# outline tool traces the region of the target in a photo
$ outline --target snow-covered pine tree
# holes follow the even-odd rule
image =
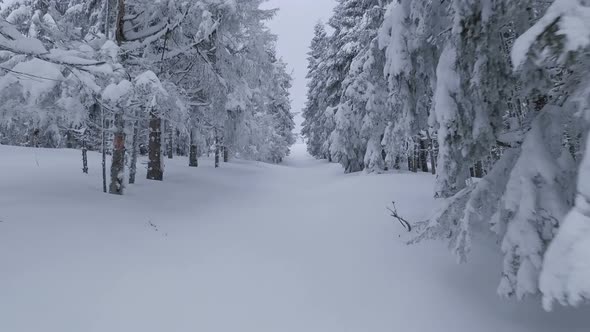
[[[8,51],[2,67],[18,71],[20,67],[25,71],[19,75],[15,72],[7,73],[5,78],[14,82],[14,78],[28,86],[27,90],[34,89],[37,97],[31,99],[30,112],[20,112],[12,115],[11,124],[4,123],[6,131],[23,133],[16,135],[26,140],[35,139],[37,145],[54,147],[65,146],[66,141],[63,137],[68,136],[67,144],[71,145],[71,138],[84,127],[88,117],[88,110],[93,104],[93,95],[100,89],[96,82],[104,75],[97,73],[94,64],[98,64],[100,44],[90,43],[82,39],[79,35],[69,34],[63,31],[60,24],[68,18],[61,3],[37,1],[16,1],[0,5],[0,16],[6,18],[6,36],[11,39],[17,38],[9,30],[16,28],[27,41],[11,44],[26,48],[19,50],[9,47],[3,48]],[[7,101],[15,96],[14,92],[6,96]],[[42,76],[48,74],[45,78],[36,78],[37,84],[33,76]],[[32,55],[34,59],[27,59],[24,54]],[[45,67],[39,72],[39,66]],[[15,53],[23,54],[14,56]],[[55,76],[59,70],[59,75]]]
[[[482,4],[468,1],[454,1],[447,11],[454,22],[440,34],[432,35],[445,40],[436,47],[443,50],[437,65],[434,111],[440,146],[438,185],[437,192],[442,196],[450,196],[445,205],[431,220],[418,238],[431,237],[448,239],[450,247],[460,260],[465,259],[470,247],[472,232],[481,232],[499,238],[504,256],[502,279],[498,290],[501,295],[522,297],[539,292],[538,277],[543,267],[542,258],[569,206],[573,204],[572,184],[575,172],[572,153],[576,148],[569,138],[580,136],[580,126],[575,124],[576,105],[569,98],[582,80],[576,73],[584,73],[585,62],[577,58],[575,70],[563,70],[564,64],[554,60],[560,57],[549,56],[545,45],[558,46],[563,44],[548,36],[557,35],[556,15],[545,24],[546,30],[532,29],[532,34],[542,42],[534,43],[535,38],[525,38],[529,44],[515,43],[512,63],[521,68],[519,76],[510,75],[509,43],[512,36],[521,34],[528,24],[535,23],[548,5],[544,2],[532,2],[525,6],[507,1]],[[484,158],[489,160],[485,177],[480,181],[469,184],[463,181],[469,177],[468,168]],[[495,234],[485,231],[490,225]],[[499,157],[488,158],[491,152]]]
[[[275,38],[264,24],[276,11],[261,9],[262,0],[234,1],[218,1],[200,0],[187,2],[134,0],[84,1],[80,0],[58,1],[18,0],[0,4],[0,17],[9,19],[14,25],[2,20],[0,26],[0,60],[4,69],[0,78],[2,103],[0,125],[2,142],[10,144],[29,143],[34,145],[80,147],[102,150],[106,188],[106,167],[107,139],[113,137],[112,192],[122,194],[126,150],[131,155],[130,175],[134,175],[139,142],[148,130],[148,110],[157,108],[156,118],[167,123],[168,133],[178,145],[191,141],[192,164],[196,164],[197,146],[204,152],[206,140],[215,136],[223,141],[225,161],[232,154],[259,160],[279,162],[287,155],[293,140],[291,131],[294,125],[289,105],[290,78],[283,63],[275,55]],[[160,93],[142,87],[140,78],[149,73],[158,84]],[[112,90],[120,85],[129,86],[126,98],[112,98]],[[239,96],[241,108],[233,109],[228,101],[236,99],[231,96]],[[16,105],[24,105],[30,112],[14,112]],[[141,89],[152,91],[151,99]],[[177,151],[182,154],[185,147],[177,146]],[[126,140],[131,149],[125,149]]]
[[[573,182],[575,167],[570,154],[570,148],[561,144],[562,154],[571,160],[555,174],[551,172],[554,168],[545,167],[542,174],[545,178],[549,177],[566,191],[566,195],[559,195],[561,191],[551,190],[544,190],[543,195],[557,195],[541,202],[544,212],[549,208],[559,209],[553,213],[542,213],[554,218],[547,236],[551,242],[542,262],[540,261],[548,242],[545,237],[542,246],[534,254],[534,278],[540,273],[540,284],[528,282],[534,286],[534,292],[539,288],[543,294],[545,308],[550,310],[554,301],[564,304],[577,305],[590,299],[590,287],[588,287],[588,240],[590,236],[588,217],[589,193],[587,182],[590,155],[589,150],[590,144],[586,141],[585,154],[581,161],[577,175],[577,196],[573,204],[574,190]],[[562,86],[547,93],[563,105],[556,110],[560,119],[564,118],[564,110],[572,119],[582,114],[585,122],[582,128],[575,126],[562,126],[553,130],[557,136],[554,144],[563,143],[564,127],[570,137],[577,134],[571,129],[576,128],[588,138],[588,130],[590,91],[590,81],[588,77],[590,70],[590,5],[587,1],[575,0],[556,0],[538,21],[515,42],[512,53],[512,59],[516,67],[525,73],[536,67],[538,71],[547,71],[548,67],[554,72],[556,67],[566,69],[568,73],[567,80],[556,80]],[[506,235],[519,235],[509,229]],[[536,249],[528,240],[528,248]],[[551,123],[545,127],[551,128],[555,125]],[[515,227],[513,222],[507,227]],[[567,209],[573,206],[566,216]],[[571,29],[573,23],[577,29]],[[550,161],[544,165],[552,165]]]
[[[431,160],[431,170],[435,171],[435,146],[432,142],[436,129],[432,110],[434,91],[436,84],[436,69],[442,49],[448,37],[450,16],[450,2],[428,2],[394,1],[388,6],[383,25],[379,34],[379,43],[386,53],[386,61],[384,73],[388,81],[390,103],[392,111],[387,120],[388,124],[385,130],[383,141],[388,166],[398,168],[407,163],[409,168],[415,171],[419,167],[426,172],[426,149]]]
[[[355,172],[363,169],[364,145],[361,151],[355,151],[355,147],[347,147],[348,140],[357,143],[352,145],[361,146],[358,130],[362,119],[355,114],[351,104],[342,99],[345,93],[346,88],[344,84],[354,59],[361,51],[363,46],[360,39],[363,32],[360,28],[365,12],[376,3],[372,1],[348,0],[340,0],[334,9],[334,13],[329,22],[330,27],[335,30],[329,39],[329,49],[326,58],[327,83],[325,88],[327,94],[326,103],[328,107],[323,114],[329,118],[324,123],[324,130],[328,139],[323,144],[324,151],[329,154],[333,160],[341,163],[347,172]]]
[[[277,138],[272,142],[269,161],[276,163],[280,163],[285,157],[289,155],[289,147],[295,143],[295,138],[293,132],[295,125],[291,111],[291,104],[289,91],[292,79],[287,70],[287,66],[281,59],[276,59],[272,62],[273,67],[271,72],[272,76],[271,85],[267,91],[267,98],[269,98],[268,109],[267,111],[269,116],[272,117],[274,123],[273,128],[274,134]]]
[[[348,34],[355,26],[363,16],[365,7],[362,4],[363,1],[353,0],[339,0],[334,10],[334,13],[328,22],[329,26],[334,30],[328,39],[328,48],[322,62],[322,70],[325,76],[325,84],[323,88],[325,95],[325,101],[320,110],[319,117],[320,131],[319,135],[321,144],[320,151],[320,155],[328,156],[328,160],[332,161],[331,145],[331,141],[337,141],[337,137],[332,140],[331,136],[336,126],[336,114],[343,91],[342,84],[349,70],[352,61],[359,51],[359,44]],[[346,117],[342,117],[342,122],[348,121]]]
[[[330,152],[334,160],[342,164],[346,172],[355,172],[364,169],[364,161],[369,137],[374,134],[372,146],[376,151],[372,151],[372,155],[379,158],[382,150],[374,146],[380,139],[379,128],[365,128],[363,136],[361,132],[365,118],[368,113],[382,111],[385,106],[385,94],[382,90],[384,81],[379,74],[382,70],[383,61],[376,61],[381,55],[379,49],[375,47],[375,41],[379,28],[383,21],[383,1],[376,1],[348,2],[343,2],[341,11],[336,10],[335,17],[332,22],[337,25],[341,20],[346,22],[339,31],[342,39],[341,51],[337,53],[337,57],[341,57],[343,62],[350,61],[344,68],[348,68],[341,86],[342,91],[335,116],[335,128],[330,137]],[[337,15],[345,15],[346,18],[337,18]],[[372,74],[377,74],[375,81]],[[375,87],[381,84],[380,88]],[[348,56],[352,60],[347,60]]]
[[[307,101],[303,113],[304,121],[302,125],[302,134],[307,140],[307,150],[313,157],[328,159],[328,156],[321,152],[322,146],[326,139],[322,134],[324,130],[323,126],[324,122],[323,113],[327,106],[326,101],[327,96],[325,91],[326,79],[325,73],[326,59],[328,47],[328,37],[323,22],[318,22],[314,28],[314,36],[311,42],[310,49],[308,53],[308,71],[307,75],[308,83]]]

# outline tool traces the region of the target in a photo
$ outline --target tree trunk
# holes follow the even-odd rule
[[[420,139],[417,135],[413,140],[413,148],[414,146],[413,152],[414,150],[413,157],[413,169],[412,171],[416,174],[421,166],[420,161],[420,146],[419,141]]]
[[[137,163],[138,155],[139,125],[139,121],[135,121],[133,132],[131,157],[129,173],[129,184],[134,184],[136,179]],[[138,116],[138,114],[135,115]]]
[[[476,162],[474,166],[474,177],[477,178],[482,178],[484,177],[484,173],[483,164],[481,160],[480,160]]]
[[[214,144],[215,154],[214,159],[215,157],[215,168],[218,168],[220,163],[220,146],[218,137],[216,135]]]
[[[106,39],[109,39],[110,31],[110,11],[111,13],[110,5],[110,1],[108,0],[106,0],[105,8],[104,26],[104,30]]]
[[[419,143],[419,155],[420,167],[423,172],[429,172],[428,165],[428,154],[427,141],[421,137],[420,136]]]
[[[174,137],[174,133],[172,125],[171,126],[170,121],[167,121],[167,126],[165,126],[169,129],[167,130],[168,134],[167,151],[167,155],[168,159],[173,159]]]
[[[429,153],[431,164],[431,172],[433,175],[436,174],[436,161],[434,141],[431,137],[429,130],[426,130],[429,147]]]
[[[191,129],[190,136],[190,141],[189,162],[189,166],[192,167],[198,167],[198,153],[196,139],[194,131],[194,129]]]
[[[117,24],[115,37],[118,45],[120,46],[125,39],[124,33],[125,13],[125,0],[118,0],[118,7],[117,20],[116,24]]]
[[[36,129],[33,130],[33,133],[31,137],[30,143],[30,147],[37,148],[39,147],[39,143],[38,145],[40,130],[36,128]]]
[[[124,190],[124,178],[125,156],[125,143],[124,120],[122,110],[119,110],[115,116],[114,126],[115,130],[113,140],[113,148],[111,170],[111,181],[109,191],[112,194],[122,195]]]
[[[206,147],[207,153],[206,151],[207,157],[208,158],[210,157],[211,147],[211,142],[210,138],[206,138],[206,145],[207,149]]]
[[[83,133],[82,140],[82,151],[83,173],[88,174],[89,169],[88,168],[87,149],[87,130],[85,129]]]
[[[228,162],[229,160],[229,150],[226,145],[225,147],[224,145],[223,150],[223,160],[224,162]]]
[[[181,144],[185,142],[183,141],[185,140],[181,139],[181,135],[180,130],[176,129],[175,139],[176,145],[175,144],[176,150],[176,154],[179,156],[186,156],[186,144]]]
[[[150,111],[149,132],[149,141],[148,164],[147,179],[151,180],[162,181],[163,179],[162,157],[161,154],[161,120],[157,114],[152,110]]]
[[[74,139],[73,130],[68,130],[66,133],[66,147],[67,149],[71,149],[75,147]]]
[[[104,108],[98,104],[97,108],[98,107],[100,107],[101,111],[101,140],[102,168],[103,191],[102,192],[107,193],[106,167],[106,131],[105,133],[106,122],[104,112]]]
[[[408,170],[412,172],[417,172],[416,165],[416,149],[415,138],[412,138],[412,139],[411,143],[408,143],[408,147],[410,151],[407,156],[407,158]]]

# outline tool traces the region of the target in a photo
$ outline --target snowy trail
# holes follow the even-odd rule
[[[293,155],[280,166],[234,161],[215,171],[207,160],[200,169],[189,169],[182,158],[168,162],[164,183],[141,181],[122,198],[100,194],[97,169],[88,177],[77,174],[78,151],[36,151],[40,166],[35,165],[31,149],[0,147],[0,154],[13,156],[0,166],[14,172],[0,171],[0,271],[0,332],[129,332],[133,331],[274,332],[379,332],[402,331],[406,332],[587,331],[590,321],[588,308],[544,313],[537,301],[518,304],[504,302],[495,295],[499,256],[486,248],[476,249],[477,263],[457,267],[446,248],[435,242],[407,248],[398,237],[402,229],[389,218],[384,208],[392,199],[410,220],[424,219],[431,211],[434,203],[431,197],[432,177],[423,174],[343,175],[339,166],[311,159],[303,146],[295,146]],[[98,165],[97,156],[91,155],[91,165]]]

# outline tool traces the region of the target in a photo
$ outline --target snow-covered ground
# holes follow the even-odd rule
[[[145,168],[140,171],[138,184],[131,186],[122,198],[101,193],[98,155],[90,154],[91,175],[82,175],[79,151],[30,149],[0,146],[0,332],[193,332],[394,332],[496,332],[525,331],[538,332],[589,331],[590,327],[590,308],[543,312],[538,300],[521,303],[503,301],[495,295],[500,259],[493,246],[474,249],[478,264],[457,265],[442,243],[429,243],[408,247],[398,237],[403,230],[384,209],[394,199],[400,212],[412,221],[427,218],[435,203],[431,197],[433,178],[426,174],[343,175],[340,166],[312,160],[299,144],[284,165],[277,166],[236,160],[216,170],[207,159],[199,169],[188,168],[183,158],[167,161],[164,183],[145,181]]]

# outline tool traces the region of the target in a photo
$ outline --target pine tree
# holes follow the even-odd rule
[[[437,194],[450,198],[443,209],[428,222],[418,238],[447,238],[451,249],[461,260],[465,260],[475,231],[490,225],[500,241],[504,257],[501,282],[497,292],[504,296],[515,296],[519,298],[539,292],[538,277],[543,268],[542,258],[568,208],[573,202],[572,182],[575,174],[571,152],[572,146],[563,144],[567,137],[577,137],[580,132],[573,124],[576,107],[566,99],[576,89],[570,84],[560,82],[580,82],[558,67],[538,60],[548,55],[546,49],[530,42],[533,38],[520,38],[529,42],[525,48],[520,41],[515,44],[512,60],[509,53],[511,36],[521,34],[527,23],[537,21],[546,4],[532,1],[529,6],[507,2],[492,3],[488,6],[467,1],[454,1],[447,11],[453,23],[438,47],[443,50],[437,66],[433,124],[438,127],[439,154],[438,163]],[[492,159],[481,182],[467,183],[470,168],[477,169],[492,154]],[[525,60],[523,48],[539,56],[535,61]],[[510,75],[509,69],[512,63],[521,68],[519,76]]]
[[[367,145],[367,139],[360,132],[364,118],[371,111],[379,111],[372,109],[368,110],[367,107],[383,107],[385,101],[379,101],[374,98],[384,97],[373,90],[376,84],[382,83],[378,80],[373,80],[369,72],[376,73],[382,72],[382,64],[375,61],[380,55],[373,43],[377,36],[378,30],[383,20],[383,9],[379,6],[381,1],[365,1],[361,4],[352,3],[343,3],[344,7],[348,8],[345,13],[351,16],[346,19],[346,23],[355,22],[353,26],[347,27],[344,39],[348,42],[343,47],[350,50],[348,54],[343,55],[352,57],[342,84],[342,90],[335,118],[336,126],[330,137],[330,151],[333,158],[342,164],[346,172],[355,172],[364,169],[364,161]],[[370,97],[373,104],[368,104]],[[372,66],[377,66],[373,70]]]
[[[562,156],[569,159],[569,163],[559,162],[560,168],[543,168],[541,185],[553,185],[558,188],[542,188],[535,182],[539,194],[547,197],[547,201],[541,201],[544,213],[537,218],[553,218],[549,220],[538,220],[533,226],[543,225],[547,228],[553,227],[551,234],[540,233],[542,237],[541,248],[528,257],[523,255],[526,263],[533,256],[535,278],[540,272],[540,284],[533,283],[535,293],[538,287],[543,294],[545,308],[550,310],[554,301],[564,304],[577,305],[590,298],[590,290],[584,280],[588,279],[587,259],[588,223],[588,142],[577,175],[577,196],[574,201],[575,164],[570,153],[573,147],[562,144],[564,136],[574,137],[583,133],[588,137],[587,129],[565,124],[567,119],[564,114],[574,119],[579,109],[587,113],[590,88],[590,82],[587,77],[590,67],[590,43],[588,38],[590,34],[590,8],[586,2],[574,0],[558,0],[553,3],[539,20],[515,42],[512,54],[512,61],[525,75],[536,67],[536,72],[543,72],[557,83],[545,92],[562,107],[551,106],[555,109],[555,118],[544,126],[554,137],[552,144],[562,149]],[[584,22],[575,32],[568,29],[568,23],[573,21]],[[570,104],[566,98],[571,95],[579,95],[578,103]],[[567,76],[551,76],[556,72],[556,68],[563,68]],[[527,136],[527,141],[535,133],[537,122],[534,122],[531,131]],[[511,234],[522,242],[523,238],[508,229],[506,239]],[[527,82],[535,88],[539,90],[539,82]],[[544,250],[550,241],[549,247],[541,263]],[[513,221],[508,227],[517,227]],[[589,118],[585,113],[585,122]],[[536,148],[544,146],[540,144]]]
[[[311,42],[310,50],[308,53],[308,70],[307,77],[309,81],[307,87],[308,88],[306,105],[303,111],[303,116],[305,120],[303,124],[302,133],[307,139],[307,148],[309,153],[316,158],[328,158],[321,153],[321,147],[326,138],[322,138],[323,124],[323,113],[326,107],[326,99],[325,90],[326,78],[324,69],[328,46],[327,34],[323,23],[319,22],[314,26],[314,36]]]

